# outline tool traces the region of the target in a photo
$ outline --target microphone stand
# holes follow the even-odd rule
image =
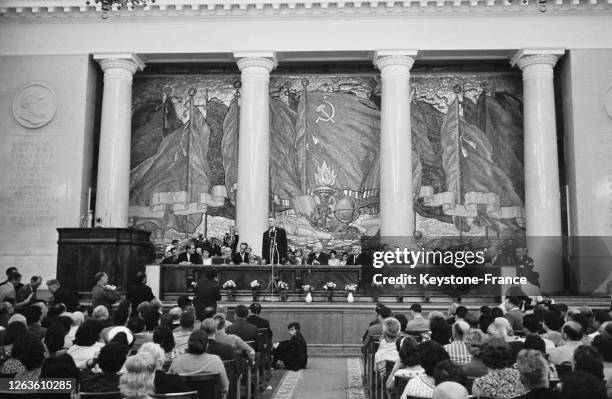
[[[279,292],[274,271],[274,266],[275,262],[274,257],[276,254],[280,263],[280,255],[277,249],[276,235],[276,231],[270,232],[269,230],[268,234],[270,239],[269,258],[271,269],[271,274],[270,279],[266,288],[267,292],[267,296],[264,296],[264,301],[267,301],[267,297],[270,296],[278,295]]]

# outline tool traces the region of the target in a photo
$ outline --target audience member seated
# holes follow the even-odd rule
[[[474,378],[481,377],[487,374],[488,370],[481,358],[481,347],[486,338],[485,334],[479,330],[471,330],[468,336],[467,346],[472,358],[470,362],[461,366],[465,376]]]
[[[57,379],[73,379],[76,381],[77,385],[80,384],[81,374],[79,370],[76,366],[71,356],[65,353],[54,357],[50,357],[44,360],[41,369],[40,378],[48,379],[52,378]],[[55,395],[46,395],[42,398],[49,399],[60,398],[60,393]],[[68,394],[65,398],[77,397],[75,395]],[[77,386],[74,387],[74,392],[77,392]]]
[[[599,380],[604,381],[603,365],[600,353],[593,347],[585,345],[581,345],[574,351],[573,371],[584,371],[598,378]]]
[[[132,346],[136,351],[143,343],[152,341],[152,335],[145,331],[146,325],[145,321],[140,317],[132,317],[128,320],[127,327],[132,333],[134,337],[134,341]]]
[[[195,314],[191,312],[184,311],[180,316],[180,320],[179,327],[173,330],[174,341],[177,354],[181,354],[185,352],[187,348],[189,337],[194,330]]]
[[[391,316],[392,317],[396,319],[397,319],[400,324],[400,335],[403,335],[407,325],[408,321],[407,317],[402,313],[392,313]]]
[[[91,314],[91,318],[98,321],[102,327],[102,328],[106,328],[112,326],[112,324],[109,319],[109,317],[110,317],[108,308],[105,307],[107,306],[100,305],[93,309],[93,310]]]
[[[175,348],[175,342],[172,330],[168,326],[160,325],[153,330],[153,335],[152,339],[153,343],[157,344],[163,349],[165,354],[170,354],[172,355],[177,352],[173,352]],[[148,343],[142,344],[144,345]]]
[[[523,345],[522,341],[518,338],[510,335],[511,329],[510,325],[507,319],[503,318],[496,318],[494,322],[489,325],[487,332],[491,337],[495,337],[504,339],[509,345],[512,351],[511,357],[512,361],[515,359],[519,351],[523,349]]]
[[[75,311],[70,314],[70,316],[72,320],[72,325],[70,329],[67,334],[67,339],[71,344],[72,345],[74,341],[76,334],[77,329],[84,323],[85,317],[83,313],[79,311]]]
[[[560,399],[574,399],[578,398],[593,399],[606,399],[606,386],[596,377],[583,371],[573,371],[562,377],[562,386]]]
[[[41,340],[33,334],[28,332],[17,340],[14,345],[12,353],[14,358],[16,358],[20,363],[24,367],[18,370],[14,378],[18,380],[36,380],[40,375],[41,369],[46,353],[46,349]]]
[[[460,319],[454,323],[452,329],[453,341],[449,344],[445,345],[444,348],[449,354],[451,363],[458,365],[468,364],[472,359],[465,341],[470,329],[469,324],[463,320]]]
[[[328,265],[329,256],[323,251],[323,246],[320,242],[316,242],[314,246],[312,251],[309,255],[307,259],[307,264],[312,265]]]
[[[119,377],[119,372],[122,368],[126,359],[128,352],[128,346],[114,342],[110,342],[101,348],[98,357],[91,360],[88,365],[100,370],[100,373],[91,369],[83,370],[80,390],[84,392],[114,392],[118,391]]]
[[[251,259],[249,253],[247,252],[248,244],[244,242],[240,244],[240,249],[239,251],[234,253],[231,257],[231,262],[230,264],[238,265],[242,265],[249,264]]]
[[[532,335],[539,336],[540,331],[544,331],[542,324],[540,320],[535,314],[526,314],[523,318],[523,330],[526,336],[527,337]],[[546,338],[542,338],[545,344],[546,350],[547,351],[555,347],[555,344],[550,340]]]
[[[473,384],[472,393],[477,396],[489,396],[503,399],[507,399],[522,395],[526,392],[520,380],[520,373],[515,369],[511,367],[512,361],[512,352],[508,343],[502,338],[496,338],[490,339],[481,346],[481,356],[484,363],[489,369],[487,375],[475,379]]]
[[[268,336],[271,340],[272,336],[272,332],[270,326],[269,321],[261,317],[260,315],[262,307],[259,303],[252,303],[249,307],[249,315],[246,320],[249,323],[255,325],[259,329],[268,328]]]
[[[276,367],[276,362],[282,361],[286,369],[296,371],[300,369],[306,368],[308,356],[307,355],[307,344],[300,331],[300,324],[297,322],[290,322],[287,327],[290,335],[290,339],[284,341],[278,342],[273,345],[272,356],[272,367]]]
[[[222,360],[216,355],[206,353],[207,344],[207,340],[205,332],[201,330],[196,330],[191,335],[188,342],[187,353],[178,356],[172,363],[168,372],[184,375],[189,375],[205,373],[218,373],[220,377],[221,391],[228,392],[229,382]]]
[[[404,336],[396,339],[396,347],[399,357],[386,381],[386,387],[389,392],[395,389],[395,376],[409,379],[420,375],[424,372],[423,368],[419,365],[418,345],[416,340],[409,336]]]
[[[430,328],[430,324],[428,320],[423,317],[421,313],[422,309],[420,304],[413,304],[410,308],[414,313],[414,318],[407,323],[406,328],[406,332],[419,332],[428,331]]]
[[[206,351],[207,353],[214,354],[220,357],[222,361],[233,360],[234,358],[234,351],[232,346],[228,344],[223,343],[216,341],[217,323],[211,318],[207,318],[201,323],[200,329],[206,333],[208,345]]]
[[[234,323],[230,326],[225,329],[228,334],[234,334],[240,337],[245,341],[255,341],[257,345],[256,351],[259,351],[257,336],[257,327],[247,322],[246,319],[249,313],[248,308],[244,305],[237,305],[235,311],[235,319]]]
[[[113,325],[118,326],[125,326],[130,315],[131,311],[131,303],[127,300],[123,300],[119,302],[117,308],[113,312],[111,317]]]
[[[154,379],[155,391],[156,394],[162,394],[180,392],[186,392],[191,390],[183,380],[177,374],[168,374],[162,369],[165,362],[167,352],[158,343],[149,342],[144,344],[139,348],[138,353],[148,353],[153,357],[155,365],[155,375]]]
[[[28,332],[36,337],[41,340],[43,339],[46,333],[46,328],[42,327],[41,322],[43,317],[43,313],[40,307],[33,304],[28,306],[24,310],[24,314],[26,318],[28,325]]]
[[[602,357],[603,363],[603,371],[605,380],[609,382],[612,381],[612,337],[607,334],[600,334],[593,339],[592,346],[598,350]]]
[[[51,307],[57,304],[62,303],[65,305],[68,312],[75,312],[79,306],[79,301],[77,293],[61,286],[60,282],[56,279],[51,279],[46,282],[49,292],[52,296],[47,305]]]
[[[54,323],[49,326],[46,332],[44,339],[44,343],[48,351],[49,357],[53,357],[65,353],[64,349],[66,331],[63,325],[59,323]]]
[[[567,362],[571,363],[573,360],[573,356],[574,352],[578,346],[582,345],[583,331],[581,325],[574,321],[570,321],[565,323],[562,329],[562,336],[565,343],[557,348],[553,348],[548,351],[552,364],[559,365]]]
[[[377,316],[377,320],[371,322],[369,326],[364,334],[362,339],[363,343],[362,349],[362,353],[365,353],[365,349],[368,345],[371,339],[376,336],[380,336],[382,333],[382,320],[391,316],[391,311],[387,306],[377,304],[375,309]]]
[[[446,345],[450,343],[450,327],[447,322],[443,317],[439,316],[435,316],[429,320],[430,339],[436,342],[441,345]]]
[[[155,375],[154,371],[156,366],[154,358],[148,352],[142,352],[128,358],[125,362],[126,373],[121,376],[119,380],[119,389],[123,397],[127,399],[151,399],[150,395],[155,392],[154,379]]]
[[[28,331],[26,326],[24,323],[17,321],[12,321],[8,326],[5,332],[3,345],[0,351],[0,365],[1,363],[0,373],[5,374],[15,374],[22,365],[17,359],[13,357],[12,352],[13,347],[18,339],[26,335]]]
[[[545,312],[543,320],[543,325],[545,332],[542,336],[542,338],[549,339],[557,347],[563,345],[563,339],[561,329],[563,326],[563,318],[555,311],[549,310]]]
[[[78,329],[75,336],[74,345],[68,349],[67,353],[72,356],[77,367],[82,370],[86,368],[87,361],[94,358],[95,356],[104,345],[104,344],[98,341],[102,328],[102,327],[98,321],[91,319],[87,319]]]
[[[215,340],[218,342],[230,345],[235,351],[238,350],[246,351],[252,361],[255,357],[255,350],[243,340],[236,335],[232,334],[227,334],[225,330],[226,326],[226,322],[225,315],[221,313],[218,313],[213,316],[213,320],[214,320],[217,326],[217,330],[215,336]]]
[[[434,370],[437,364],[445,360],[449,360],[449,355],[440,344],[434,341],[426,341],[419,344],[418,349],[419,362],[424,371],[424,373],[414,377],[407,383],[400,399],[406,399],[407,396],[412,396],[426,398],[431,398],[436,384],[433,375]],[[442,318],[445,324],[447,321]]]
[[[517,357],[517,361],[516,366],[520,373],[520,379],[526,392],[522,399],[555,399],[559,396],[549,386],[549,382],[548,363],[543,354],[537,350],[524,350],[520,351]]]
[[[386,361],[397,362],[399,359],[399,354],[396,348],[396,341],[400,331],[400,324],[398,320],[392,317],[390,317],[383,320],[382,325],[382,335],[378,349],[375,354],[374,360],[378,373],[383,376],[386,374]]]
[[[178,264],[178,249],[174,248],[171,248],[169,252],[168,251],[167,256],[162,259],[161,264]]]
[[[450,381],[445,381],[436,386],[433,392],[432,399],[468,399],[468,392],[466,388],[460,384],[456,382]]]
[[[510,322],[511,328],[514,331],[523,331],[523,321],[524,313],[520,309],[522,302],[520,298],[515,296],[508,296],[505,301],[504,306],[506,310],[504,317]]]
[[[550,356],[546,353],[546,349],[544,341],[542,338],[536,335],[530,335],[525,338],[523,349],[526,350],[536,350],[542,353],[543,357],[546,359],[547,363],[548,370],[549,380],[559,380],[559,376],[554,364],[550,362],[549,357]]]

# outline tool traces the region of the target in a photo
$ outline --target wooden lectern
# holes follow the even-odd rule
[[[58,228],[59,235],[58,247],[57,277],[63,286],[81,292],[89,292],[95,284],[94,275],[101,271],[107,273],[109,277],[109,283],[125,290],[137,272],[145,270],[145,265],[154,261],[154,250],[149,238],[151,232],[126,228]]]

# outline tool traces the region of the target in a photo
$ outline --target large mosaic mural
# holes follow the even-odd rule
[[[331,75],[273,75],[270,82],[270,209],[288,232],[290,240],[298,246],[322,240],[329,246],[342,247],[364,236],[375,236],[379,229],[379,218],[380,144],[380,79],[378,73]],[[411,78],[412,149],[413,188],[416,229],[430,236],[522,236],[524,203],[522,106],[520,74],[484,73],[414,73]],[[161,242],[201,234],[211,237],[221,237],[234,225],[240,107],[240,75],[199,75],[195,76],[140,76],[134,80],[130,213],[132,226],[152,231],[154,240]]]

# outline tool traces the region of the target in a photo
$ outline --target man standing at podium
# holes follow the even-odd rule
[[[276,221],[274,217],[271,217],[267,219],[269,228],[263,235],[262,250],[262,256],[265,261],[265,264],[284,264],[287,258],[287,238],[285,230],[276,226]]]

